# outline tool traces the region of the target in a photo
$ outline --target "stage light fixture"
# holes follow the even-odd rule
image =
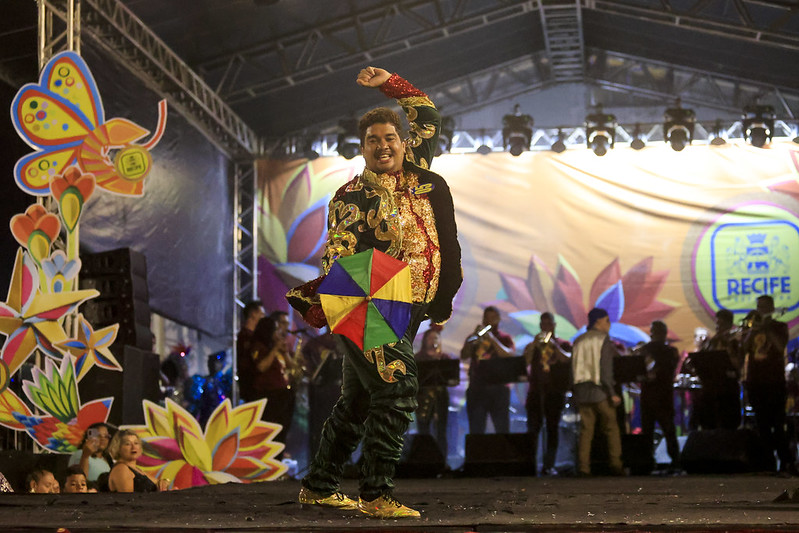
[[[776,116],[774,107],[770,105],[762,105],[757,104],[748,106],[743,109],[742,122],[744,138],[754,146],[762,149],[766,143],[772,140]]]
[[[350,160],[357,156],[360,152],[360,141],[358,131],[358,121],[354,118],[339,119],[339,127],[340,131],[337,137],[337,152],[346,159]]]
[[[587,115],[585,119],[586,137],[587,146],[598,156],[604,156],[607,152],[608,148],[612,149],[615,144],[615,130],[617,125],[615,115],[604,113],[601,104],[597,104],[595,113]]]
[[[676,151],[681,151],[692,142],[696,117],[694,111],[682,107],[680,99],[677,98],[676,107],[668,108],[664,114],[664,123],[663,128],[664,136],[664,140],[671,145],[672,149]]]
[[[642,137],[643,137],[642,132],[641,134],[640,124],[636,123],[634,129],[633,135],[633,139],[630,144],[630,147],[635,150],[640,150],[645,147],[645,143]]]
[[[557,140],[551,145],[551,150],[556,153],[560,153],[565,152],[566,148],[564,141],[564,135],[562,129],[558,129]]]
[[[721,146],[726,144],[726,140],[723,138],[722,134],[723,128],[720,120],[716,120],[715,124],[712,131],[712,138],[709,143],[713,146]]]
[[[435,155],[439,156],[445,153],[449,153],[451,149],[453,136],[454,134],[455,122],[453,118],[448,116],[441,117],[441,124],[439,130],[438,144]]]
[[[532,138],[534,119],[529,115],[521,113],[519,103],[514,106],[514,113],[503,116],[503,127],[502,131],[504,148],[509,151],[511,155],[518,156],[525,150],[529,150]]]

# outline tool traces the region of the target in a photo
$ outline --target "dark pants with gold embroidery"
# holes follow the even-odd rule
[[[344,355],[343,369],[342,394],[323,428],[319,448],[311,464],[309,472],[301,483],[310,490],[326,495],[338,490],[343,467],[363,439],[360,495],[365,500],[372,500],[393,488],[393,475],[401,455],[403,440],[417,405],[418,377],[412,343],[419,325],[424,317],[425,306],[414,304],[410,324],[401,340],[393,346],[384,345],[365,354],[350,339],[336,336]]]

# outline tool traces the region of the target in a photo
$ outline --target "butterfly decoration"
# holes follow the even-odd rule
[[[84,172],[94,174],[98,187],[120,195],[139,196],[143,194],[145,178],[153,166],[149,150],[157,144],[166,128],[166,100],[159,101],[159,117],[156,132],[146,144],[134,144],[151,132],[125,118],[106,119],[101,98],[94,78],[84,60],[76,53],[68,51],[55,55],[42,70],[38,84],[28,83],[20,89],[12,102],[11,117],[18,134],[36,151],[20,159],[14,167],[15,182],[27,193],[38,196],[50,195],[50,178],[63,173],[68,166],[76,162]]]

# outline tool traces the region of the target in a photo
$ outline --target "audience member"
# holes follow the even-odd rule
[[[578,475],[591,475],[591,447],[596,424],[607,442],[610,470],[613,475],[624,475],[621,457],[621,445],[620,430],[616,415],[616,408],[621,402],[621,398],[616,394],[613,373],[613,359],[619,354],[609,336],[611,323],[607,311],[600,308],[593,308],[588,314],[587,331],[575,340],[572,357],[572,367],[575,385],[573,398],[578,407],[580,418],[580,430],[578,440]]]
[[[89,482],[96,482],[102,473],[110,472],[113,462],[107,450],[111,437],[108,425],[102,421],[89,426],[84,434],[80,444],[80,449],[72,453],[67,465],[79,465]]]
[[[30,493],[45,494],[50,494],[59,493],[59,486],[54,476],[50,471],[42,469],[36,469],[28,474],[26,481],[26,485]]]
[[[109,452],[116,462],[109,475],[108,482],[110,492],[152,492],[167,490],[170,479],[161,479],[158,483],[137,467],[137,459],[141,456],[142,448],[139,436],[131,430],[118,430],[109,444]]]
[[[470,361],[469,372],[469,385],[466,392],[466,406],[470,433],[475,434],[485,433],[487,419],[490,414],[496,433],[510,433],[509,413],[510,407],[510,390],[507,384],[489,382],[481,362],[488,359],[513,356],[515,349],[514,341],[511,336],[499,330],[501,315],[496,307],[490,306],[484,309],[482,324],[477,326],[474,334],[467,338],[461,351],[461,359]]]
[[[63,493],[84,493],[88,492],[88,485],[86,475],[80,465],[73,464],[67,468],[67,471],[65,479]]]
[[[527,419],[527,429],[532,438],[534,451],[537,455],[539,436],[542,426],[546,423],[544,454],[541,474],[546,475],[556,475],[555,464],[559,442],[559,429],[561,417],[565,404],[565,396],[571,385],[571,367],[570,354],[572,347],[568,341],[556,337],[555,332],[556,323],[551,312],[543,312],[539,320],[540,332],[524,351],[525,361],[529,368],[529,387],[526,401]]]

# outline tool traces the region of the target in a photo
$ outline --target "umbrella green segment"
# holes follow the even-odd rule
[[[360,348],[366,350],[397,341],[402,337],[410,322],[411,302],[410,270],[407,264],[375,249],[371,249],[351,256],[341,257],[335,262],[318,289],[323,310],[332,332],[346,336]]]

